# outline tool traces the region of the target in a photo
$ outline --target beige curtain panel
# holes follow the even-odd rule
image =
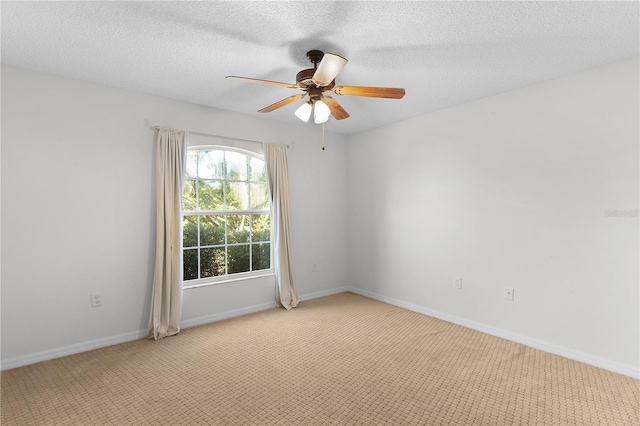
[[[157,340],[164,337],[176,334],[180,331],[180,324],[182,305],[182,192],[186,162],[187,132],[179,130],[160,128],[158,132],[157,143],[157,217],[156,256],[154,277],[148,333],[148,337]]]
[[[264,152],[268,178],[271,205],[273,245],[276,280],[276,303],[288,310],[298,305],[299,301],[293,275],[290,222],[289,192],[287,147],[279,144],[264,144]]]

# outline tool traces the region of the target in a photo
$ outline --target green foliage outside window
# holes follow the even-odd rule
[[[262,160],[239,152],[209,149],[188,151],[187,168],[183,193],[183,209],[184,213],[183,236],[184,281],[265,269],[270,269],[270,220],[268,191],[265,166]]]

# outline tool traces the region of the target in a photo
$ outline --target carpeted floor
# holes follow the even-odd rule
[[[184,330],[179,335],[158,341],[140,340],[2,372],[1,425],[77,424],[88,425],[112,424],[314,425],[640,425],[640,381],[349,293],[345,293],[304,302],[291,312],[276,309]]]

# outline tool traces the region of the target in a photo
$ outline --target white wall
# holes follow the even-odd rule
[[[286,125],[272,121],[19,69],[2,65],[2,309],[1,314],[2,364],[5,368],[141,336],[148,320],[155,242],[155,132],[147,124],[159,125],[244,139],[290,144],[289,158],[293,223],[294,271],[301,296],[323,293],[344,286],[346,250],[346,137],[327,133],[329,149],[321,152],[319,127]],[[274,304],[274,278],[265,278],[186,290],[184,296],[183,323],[190,325]],[[104,306],[91,309],[89,295],[101,293]],[[312,272],[313,263],[318,264],[318,272]]]
[[[349,216],[349,283],[367,294],[429,312],[472,326],[548,348],[566,355],[637,375],[639,364],[639,232],[637,212],[639,205],[639,66],[636,58],[408,120],[351,137],[348,144]],[[605,210],[634,209],[636,217],[605,217]],[[506,286],[515,287],[515,301],[505,301],[502,293]],[[453,277],[463,277],[463,290],[454,289]]]
[[[605,217],[605,210],[638,209],[638,59],[599,68],[348,137],[330,134],[327,152],[320,151],[318,127],[295,126],[5,66],[2,70],[2,235],[1,310],[2,368],[14,366],[139,336],[147,324],[155,242],[154,133],[146,124],[155,124],[232,137],[291,144],[290,161],[295,273],[302,296],[334,291],[348,284],[353,290],[555,351],[624,373],[638,369],[640,353],[638,217]],[[183,323],[191,325],[273,304],[273,279],[258,279],[184,291]],[[90,308],[89,293],[102,293],[104,307]],[[506,302],[502,296],[504,286],[515,287],[515,302]],[[464,278],[463,291],[453,289],[453,276]]]

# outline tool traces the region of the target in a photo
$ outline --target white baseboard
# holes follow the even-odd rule
[[[101,348],[147,337],[147,330],[140,330],[117,335],[52,349],[13,358],[3,361],[0,366],[0,370],[6,370],[57,358]],[[192,327],[208,323],[248,314],[272,308],[276,306],[275,302],[266,303],[195,318],[180,322],[181,329]]]
[[[12,358],[1,362],[0,365],[0,370],[6,370],[57,358],[97,349],[138,339],[145,338],[147,334],[147,330],[139,330],[131,332],[52,349]],[[181,321],[181,329],[192,327],[231,318],[266,310],[277,307],[275,301],[269,302],[199,317]],[[300,300],[309,300],[347,291],[346,286],[332,289],[316,292],[300,296]]]
[[[349,291],[363,296],[469,328],[531,347],[631,377],[640,380],[640,372],[636,367],[584,353],[508,331],[413,304],[364,290],[354,287],[338,287],[332,289],[301,295],[300,300],[309,300]],[[146,337],[146,329],[121,334],[30,354],[13,358],[3,361],[0,365],[0,370],[6,370],[65,356],[101,348]],[[187,328],[270,309],[276,307],[275,301],[190,319],[181,323],[181,328]]]
[[[181,328],[187,328],[206,324],[231,318],[271,309],[277,307],[275,301],[251,306],[219,313],[203,316],[188,320],[183,320],[181,323]],[[327,290],[307,294],[299,296],[299,300],[309,300],[330,295],[341,293],[347,291],[347,287],[340,287]]]
[[[147,330],[140,330],[138,331],[130,332],[70,345],[25,355],[16,357],[3,361],[0,366],[0,370],[6,370],[57,358],[101,348],[134,340],[146,337]]]
[[[630,365],[602,358],[536,339],[523,335],[494,327],[452,315],[371,292],[354,287],[347,287],[346,290],[366,297],[426,315],[469,328],[478,331],[531,347],[545,352],[552,353],[567,358],[637,379],[640,379],[640,372],[638,368]]]
[[[339,287],[331,289],[315,292],[299,296],[299,298],[301,301],[314,299],[331,295],[342,293],[349,291],[348,287]]]
[[[188,320],[183,320],[180,325],[182,329],[193,327],[219,321],[270,309],[276,307],[275,301],[272,302],[264,303],[241,308],[203,316]]]
[[[275,308],[277,306],[275,301],[251,306],[219,313],[203,316],[181,322],[181,328],[187,328],[201,325],[236,317]],[[300,295],[299,298],[301,301],[305,300],[309,300],[330,295],[346,292],[348,287],[339,287],[332,289]]]

